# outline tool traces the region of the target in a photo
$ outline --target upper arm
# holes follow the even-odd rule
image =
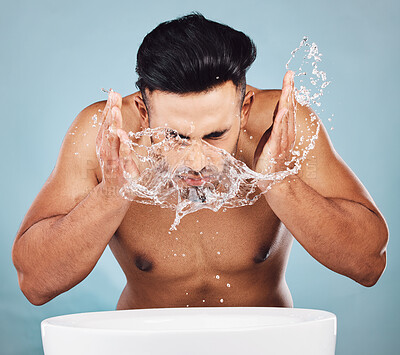
[[[16,238],[17,239],[28,229],[37,222],[44,219],[68,214],[79,202],[83,200],[92,189],[97,185],[96,172],[98,165],[95,148],[95,143],[99,125],[94,125],[92,118],[94,114],[98,114],[98,110],[103,108],[105,104],[103,101],[92,105],[81,111],[73,122],[64,138],[55,167],[29,209],[21,225]]]
[[[297,104],[298,109],[296,116],[296,126],[297,130],[295,147],[299,145],[302,134],[309,139],[316,133],[319,127],[318,137],[315,142],[315,147],[310,151],[303,163],[299,174],[302,180],[324,197],[344,199],[360,203],[377,214],[380,214],[371,196],[361,182],[335,150],[333,146],[326,130],[322,122],[311,108]],[[312,123],[310,115],[314,114],[316,118]]]

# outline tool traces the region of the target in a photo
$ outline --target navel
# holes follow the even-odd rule
[[[260,263],[264,261],[269,257],[270,253],[270,246],[266,246],[266,245],[261,247],[256,255],[253,259],[254,262],[256,263]]]
[[[151,271],[153,267],[153,264],[143,256],[141,255],[139,255],[135,257],[135,264],[138,269],[142,271]]]

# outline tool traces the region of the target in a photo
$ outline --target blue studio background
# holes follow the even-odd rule
[[[1,1],[0,22],[0,60],[1,140],[0,277],[0,354],[42,354],[40,323],[45,318],[64,314],[114,309],[126,279],[108,247],[91,274],[80,284],[41,307],[32,306],[19,290],[16,272],[11,261],[12,243],[23,217],[53,168],[65,133],[79,111],[91,103],[107,97],[99,89],[112,87],[124,96],[136,91],[134,70],[137,50],[144,36],[161,22],[196,10],[213,20],[225,23],[248,34],[256,44],[259,54],[248,74],[248,83],[259,88],[281,88],[286,63],[304,35],[309,35],[309,42],[316,42],[323,55],[323,67],[332,83],[325,92],[324,101],[326,116],[320,115],[324,122],[332,112],[334,130],[329,132],[335,148],[365,185],[386,218],[390,231],[387,269],[373,288],[366,288],[343,276],[335,273],[318,263],[295,240],[287,271],[287,282],[292,293],[295,307],[321,309],[336,313],[338,320],[337,355],[397,354],[400,347],[398,294],[400,266],[399,253],[398,183],[399,123],[398,97],[399,29],[400,6],[397,0],[307,1],[238,1],[192,0],[146,1],[35,1]]]

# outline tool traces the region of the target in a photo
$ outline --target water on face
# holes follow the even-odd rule
[[[252,170],[243,162],[235,158],[234,155],[203,140],[187,140],[179,138],[179,133],[167,127],[148,128],[138,132],[128,132],[131,139],[129,143],[132,154],[140,172],[139,178],[133,179],[127,171],[123,172],[127,183],[120,189],[120,194],[126,199],[140,203],[159,206],[163,208],[170,208],[176,212],[175,219],[171,225],[170,230],[175,230],[184,216],[206,208],[216,212],[221,209],[234,208],[253,204],[276,183],[291,175],[298,174],[306,157],[315,145],[319,130],[319,120],[312,114],[308,123],[317,127],[312,130],[296,131],[300,141],[291,151],[290,157],[285,163],[286,168],[281,171],[262,174]],[[308,38],[304,37],[299,46],[291,52],[291,57],[285,67],[295,72],[295,98],[302,105],[309,106],[314,105],[316,113],[321,105],[319,101],[324,89],[330,83],[326,79],[326,73],[318,69],[322,54],[318,52],[318,46],[314,43],[307,43]],[[206,162],[200,172],[191,168],[198,158]],[[288,65],[298,59],[302,49],[303,55],[300,66],[295,70]],[[303,77],[307,76],[307,71],[311,72],[310,79],[310,85],[305,86]],[[258,182],[263,182],[263,192],[257,189]],[[189,177],[196,179],[202,179],[200,184],[192,181]],[[153,142],[151,144],[138,144],[139,141]],[[272,156],[269,163],[277,163]],[[311,61],[312,69],[305,68]],[[97,115],[93,120],[93,124],[97,124]],[[299,77],[300,84],[298,89],[296,84]],[[192,121],[191,128],[195,128]]]
[[[129,142],[141,175],[134,180],[127,172],[124,176],[127,182],[120,191],[124,198],[141,203],[155,205],[165,208],[169,208],[176,211],[175,219],[169,230],[174,230],[184,216],[204,208],[212,210],[216,212],[221,209],[239,207],[253,204],[262,196],[259,189],[257,193],[257,183],[261,181],[268,181],[266,192],[275,183],[290,175],[297,173],[301,167],[301,163],[317,137],[312,137],[308,149],[304,149],[302,153],[293,154],[290,162],[294,162],[294,166],[278,172],[263,174],[253,171],[243,162],[233,157],[233,155],[204,141],[186,141],[178,137],[177,132],[167,128],[149,128],[136,133],[130,131],[130,136],[137,140],[145,136],[156,138],[159,142],[148,145],[137,143],[133,141]],[[200,171],[196,171],[191,168],[195,159],[200,159],[199,155],[206,162]],[[190,177],[201,180],[198,185],[192,180],[186,180]]]

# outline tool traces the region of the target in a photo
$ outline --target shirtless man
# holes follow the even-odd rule
[[[197,141],[203,140],[232,154],[257,172],[286,170],[282,162],[294,146],[299,144],[300,132],[315,131],[318,119],[311,125],[312,110],[293,101],[293,73],[288,71],[284,77],[282,90],[262,90],[246,85],[245,74],[255,58],[255,46],[247,36],[226,26],[207,20],[199,14],[194,14],[160,25],[147,36],[139,49],[137,66],[139,91],[123,98],[118,94],[111,92],[107,102],[98,102],[84,109],[76,118],[65,137],[56,166],[26,215],[15,239],[12,254],[22,292],[33,305],[42,305],[81,282],[90,274],[108,244],[126,276],[127,282],[117,305],[117,309],[200,306],[271,306],[294,307],[285,279],[285,271],[294,237],[315,259],[330,269],[368,287],[375,284],[386,267],[387,224],[364,187],[335,151],[322,124],[315,147],[304,162],[300,173],[288,177],[275,185],[253,205],[216,212],[206,209],[185,216],[173,234],[167,233],[175,215],[174,211],[123,199],[118,192],[125,182],[123,168],[135,175],[139,173],[127,147],[128,131],[137,132],[146,127],[168,127],[178,131],[182,138]],[[192,174],[184,181],[190,185],[197,185],[205,160],[193,157]],[[93,126],[92,116],[103,110],[102,125]],[[269,156],[276,158],[277,164],[271,166]],[[258,187],[262,192],[266,185],[260,183]],[[190,121],[196,127],[191,132]]]

